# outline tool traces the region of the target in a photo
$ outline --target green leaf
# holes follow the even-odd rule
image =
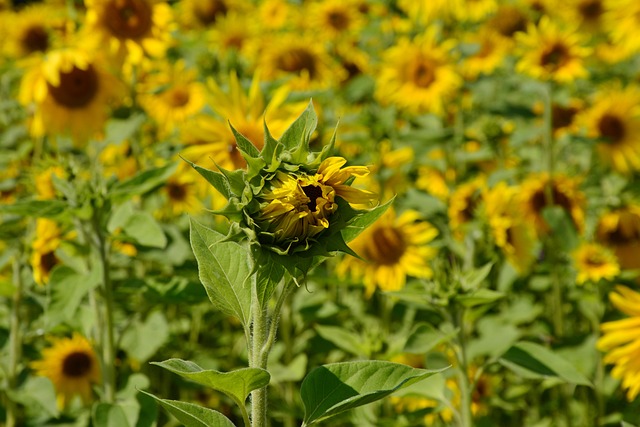
[[[251,306],[250,263],[248,250],[236,243],[222,241],[225,236],[200,224],[195,221],[191,220],[190,234],[191,244],[197,261],[200,279],[212,303],[225,313],[235,316],[240,319],[245,326],[249,324],[251,317],[250,312]]]
[[[290,126],[281,136],[280,141],[286,150],[292,151],[297,149],[300,153],[305,155],[303,159],[297,158],[293,159],[296,163],[306,162],[306,155],[309,150],[309,142],[313,133],[317,126],[318,119],[313,107],[313,103],[310,99],[308,106],[303,112]]]
[[[228,180],[221,173],[204,168],[188,160],[183,158],[183,160],[187,162],[219,192],[228,200],[232,195]]]
[[[174,172],[176,166],[173,162],[158,168],[143,171],[135,175],[130,179],[116,183],[110,190],[110,196],[116,200],[125,200],[137,195],[143,194],[163,184]]]
[[[368,356],[370,353],[370,349],[362,343],[362,338],[346,330],[342,327],[320,325],[316,325],[315,328],[319,335],[326,340],[334,344],[338,347],[356,356]]]
[[[579,237],[575,226],[569,214],[561,206],[550,206],[544,208],[542,212],[543,217],[552,230],[551,234],[556,242],[564,252],[569,252],[577,247],[579,243]]]
[[[153,398],[163,407],[187,427],[234,427],[234,425],[229,419],[219,412],[190,403],[159,398],[147,392],[141,391],[143,393]]]
[[[47,323],[49,327],[71,320],[75,317],[76,311],[82,300],[89,291],[97,286],[100,280],[99,276],[99,272],[96,268],[88,275],[79,273],[70,267],[63,265],[58,265],[52,270],[49,282],[49,287],[51,290],[51,302],[47,311]]]
[[[456,296],[456,300],[464,306],[469,308],[472,307],[494,303],[496,301],[505,297],[503,293],[495,291],[488,289],[479,289],[475,291],[468,294]]]
[[[284,266],[277,261],[275,253],[271,251],[264,251],[260,249],[253,251],[254,273],[256,280],[256,287],[258,300],[261,307],[265,308],[268,304],[271,297],[284,276],[285,270]]]
[[[155,354],[161,346],[165,344],[169,338],[169,325],[163,312],[158,310],[148,315],[145,321],[136,321],[123,333],[121,345],[127,352],[132,357],[140,362],[145,362]]]
[[[568,361],[547,348],[535,343],[527,342],[521,342],[514,345],[504,354],[500,360],[506,367],[511,367],[511,364],[523,369],[534,375],[545,377],[556,377],[563,380],[568,383],[592,387],[591,382],[582,374]]]
[[[108,144],[118,144],[132,137],[133,135],[146,120],[146,115],[139,113],[141,114],[134,114],[125,119],[112,119],[107,122],[106,127],[105,145]]]
[[[213,370],[205,370],[193,362],[179,359],[171,359],[161,362],[151,362],[151,363],[166,369],[183,377],[226,394],[234,400],[237,404],[242,406],[251,391],[262,388],[269,384],[270,378],[269,372],[263,369],[257,368],[245,368],[225,373]]]
[[[480,285],[488,276],[492,268],[494,263],[490,262],[481,267],[476,269],[472,269],[464,273],[460,279],[461,285],[463,289],[469,291],[473,291],[477,290]]]
[[[305,378],[301,386],[301,395],[305,409],[303,426],[307,426],[347,410],[379,400],[398,390],[425,379],[442,370],[429,370],[413,368],[405,365],[383,361],[359,361],[330,364],[318,367],[309,373]]]
[[[93,425],[97,427],[133,427],[135,424],[130,423],[123,408],[118,404],[102,403],[98,403],[93,407],[92,416]]]
[[[384,204],[376,207],[360,215],[342,230],[342,236],[347,243],[354,239],[383,215],[392,204],[395,199],[391,199]]]
[[[124,225],[123,230],[126,235],[132,238],[138,243],[143,246],[158,248],[162,249],[166,246],[167,242],[166,236],[162,228],[149,212],[139,211],[132,214]]]
[[[457,330],[453,330],[446,333],[436,329],[428,323],[421,323],[416,325],[405,343],[403,351],[409,353],[415,353],[417,354],[426,353],[440,344],[448,341],[457,334]]]
[[[48,217],[47,218],[55,217],[66,210],[67,206],[65,202],[57,200],[27,200],[23,201],[19,201],[13,204],[0,205],[0,214],[9,214],[21,216]]]
[[[243,157],[248,156],[254,158],[261,156],[259,150],[255,147],[253,143],[233,127],[229,121],[229,125],[235,138],[237,146],[240,151],[243,155]]]

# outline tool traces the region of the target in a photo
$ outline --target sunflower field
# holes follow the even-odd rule
[[[640,0],[121,0],[0,0],[0,426],[130,427],[491,426],[535,427],[640,426]]]

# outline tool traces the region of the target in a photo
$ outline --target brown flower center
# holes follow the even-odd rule
[[[554,71],[558,69],[567,63],[569,59],[569,50],[565,44],[557,42],[545,50],[542,54],[540,58],[540,65],[550,70]]]
[[[206,26],[215,23],[218,18],[227,14],[228,10],[228,6],[226,4],[223,0],[206,0],[198,2],[194,9],[196,16],[201,23]]]
[[[25,52],[30,53],[38,52],[42,52],[46,51],[49,46],[49,36],[47,30],[43,26],[39,25],[35,25],[28,28],[24,33],[20,43]]]
[[[559,129],[567,127],[571,125],[575,116],[579,110],[574,107],[565,107],[555,104],[552,107],[552,121],[554,129]]]
[[[59,262],[59,261],[54,252],[55,251],[51,251],[45,253],[41,255],[40,260],[40,264],[43,271],[47,276],[51,271]]]
[[[311,200],[306,204],[311,212],[316,212],[317,206],[317,199],[322,197],[322,190],[319,186],[313,185],[307,185],[301,187],[306,196]]]
[[[92,368],[93,361],[90,355],[82,351],[77,351],[67,355],[63,361],[62,371],[65,376],[68,377],[76,378],[85,376]]]
[[[430,86],[435,80],[435,72],[434,68],[430,62],[423,60],[416,64],[411,73],[411,79],[415,85],[422,88],[426,88]]]
[[[531,206],[534,212],[542,218],[542,211],[549,206],[559,206],[565,210],[571,217],[571,213],[573,206],[572,200],[563,192],[558,189],[555,184],[551,184],[552,186],[550,193],[550,199],[549,201],[544,187],[534,193],[531,199]],[[551,204],[548,204],[550,200]]]
[[[604,13],[602,2],[601,0],[582,0],[578,6],[578,10],[582,17],[587,21],[596,21]]]
[[[170,199],[173,201],[177,201],[179,202],[185,200],[188,193],[186,185],[175,182],[166,184],[166,189]]]
[[[299,73],[306,70],[311,78],[315,77],[317,73],[317,58],[309,51],[303,48],[294,48],[281,54],[277,60],[277,67],[281,70],[288,72],[292,72]]]
[[[348,28],[350,21],[348,16],[344,13],[340,11],[332,11],[327,14],[327,21],[330,26],[336,30],[342,31]]]
[[[174,88],[169,95],[169,104],[175,108],[182,107],[188,104],[190,97],[189,91],[185,88]]]
[[[584,260],[585,264],[587,264],[587,266],[594,267],[598,267],[602,266],[606,264],[606,259],[601,255],[597,253],[590,253]]]
[[[490,26],[495,29],[501,34],[506,37],[512,37],[517,31],[526,31],[527,18],[518,8],[510,6],[506,6],[499,9],[494,17],[490,22]]]
[[[99,84],[97,73],[91,65],[85,70],[75,67],[69,72],[60,72],[60,82],[59,86],[54,86],[47,82],[49,92],[56,102],[58,104],[71,109],[79,109],[84,107],[90,103],[94,98],[98,91]]]
[[[149,32],[152,26],[152,8],[146,0],[111,0],[106,6],[104,20],[105,24],[109,29],[113,35],[121,39],[133,39],[142,37]]]
[[[392,265],[397,263],[405,252],[407,247],[404,237],[397,228],[389,227],[382,227],[374,230],[373,232],[371,245],[365,249],[365,256],[372,261],[380,265]]]
[[[625,125],[623,121],[618,117],[614,115],[606,113],[600,119],[598,123],[598,130],[601,135],[609,142],[613,143],[617,143],[623,140],[625,136],[626,132]]]

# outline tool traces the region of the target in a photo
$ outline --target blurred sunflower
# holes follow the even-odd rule
[[[368,75],[370,72],[372,58],[368,52],[358,46],[358,43],[352,40],[340,40],[334,48],[334,53],[344,71],[343,76],[343,83],[362,75]]]
[[[529,17],[522,8],[512,4],[506,4],[500,4],[496,12],[487,22],[486,26],[492,29],[502,36],[505,40],[514,40],[517,33],[521,32],[525,32],[530,21]]]
[[[46,168],[41,171],[37,172],[34,178],[37,198],[43,200],[54,199],[56,196],[56,190],[53,183],[53,177],[54,175],[63,180],[67,178],[67,173],[62,167],[53,165]]]
[[[613,377],[622,381],[622,387],[626,389],[628,401],[633,401],[640,392],[640,294],[630,288],[620,285],[608,295],[613,306],[630,317],[618,320],[603,323],[600,327],[602,334],[597,343],[597,349],[607,353],[603,359],[604,363],[615,365],[610,373]]]
[[[174,218],[184,213],[194,214],[202,210],[203,206],[201,200],[201,187],[197,185],[196,177],[191,167],[186,163],[182,162],[176,171],[166,182],[162,189],[166,199],[165,205],[161,215]]]
[[[258,14],[259,12],[259,22],[266,30],[275,30],[283,27],[290,22],[296,21],[296,19],[292,19],[291,15],[298,12],[298,8],[293,8],[287,0],[266,0],[260,3]]]
[[[529,23],[527,32],[517,34],[516,39],[519,45],[521,56],[516,66],[517,71],[537,79],[557,81],[563,83],[571,82],[578,78],[586,77],[588,73],[583,63],[584,59],[592,53],[592,49],[584,46],[582,38],[575,28],[569,27],[562,27],[547,16],[543,16],[537,24]]]
[[[622,269],[640,269],[640,234],[640,205],[632,204],[627,206],[616,209],[606,213],[599,219],[596,230],[596,237],[599,242],[613,250],[617,257]]]
[[[222,52],[235,51],[245,56],[249,56],[245,52],[248,46],[259,34],[260,29],[259,24],[251,14],[230,11],[219,19],[209,32],[208,39],[212,45],[218,47]]]
[[[269,81],[280,79],[287,79],[287,85],[292,89],[301,90],[326,88],[343,80],[345,73],[328,53],[323,43],[318,43],[316,37],[310,33],[289,32],[257,40],[257,44],[250,49],[257,52],[255,56],[263,78]]]
[[[438,44],[435,39],[435,32],[431,30],[413,40],[401,38],[397,44],[382,52],[382,66],[376,76],[376,98],[384,104],[393,104],[412,113],[418,114],[428,112],[440,115],[445,114],[445,103],[452,98],[462,83],[462,79],[457,73],[449,52],[453,47],[453,43],[449,41]]]
[[[237,145],[229,124],[248,139],[260,150],[264,145],[264,122],[268,123],[270,132],[275,138],[279,138],[289,125],[306,107],[306,103],[286,103],[289,91],[286,87],[276,89],[267,103],[266,95],[260,88],[260,73],[254,75],[250,88],[246,91],[236,75],[232,73],[229,77],[228,86],[225,90],[211,78],[208,83],[210,95],[207,104],[218,117],[201,115],[187,123],[182,132],[182,139],[186,146],[181,154],[186,158],[205,167],[215,167],[216,164],[226,169],[233,170],[246,167],[246,163],[237,149]]]
[[[488,76],[503,63],[504,59],[510,48],[509,44],[505,40],[505,39],[492,29],[485,27],[480,30],[467,35],[465,40],[478,46],[477,51],[469,56],[464,57],[460,65],[460,73],[468,80],[474,80],[483,74]]]
[[[35,105],[35,111],[30,126],[31,135],[36,136],[63,134],[70,134],[78,143],[86,140],[102,130],[109,113],[109,106],[119,95],[122,88],[119,81],[107,71],[100,58],[91,56],[88,52],[76,49],[50,51],[47,56],[33,66],[23,77],[20,87],[19,100],[25,106]]]
[[[33,272],[34,279],[37,284],[43,285],[48,282],[51,272],[55,266],[61,263],[55,252],[58,248],[62,239],[62,233],[56,222],[45,218],[38,218],[36,222],[36,237],[32,244],[32,253],[30,258],[30,262]]]
[[[340,197],[350,204],[362,205],[366,204],[370,205],[377,196],[372,192],[351,187],[344,183],[353,178],[365,176],[370,172],[366,166],[353,166],[343,167],[346,163],[346,159],[339,157],[329,157],[322,162],[314,175],[299,175],[277,172],[275,178],[269,181],[269,185],[262,197],[263,204],[257,222],[259,227],[266,232],[272,234],[276,243],[290,245],[303,241],[307,238],[315,236],[329,227],[331,215],[337,211],[338,207],[336,197]]]
[[[543,211],[550,206],[558,206],[562,208],[571,220],[577,231],[583,232],[585,214],[584,209],[586,201],[584,195],[578,188],[578,181],[561,174],[555,174],[551,179],[548,173],[531,174],[522,184],[519,195],[521,211],[526,221],[533,225],[539,236],[547,234],[550,230],[549,226],[543,216]]]
[[[42,360],[32,362],[31,367],[36,370],[36,374],[50,379],[56,391],[58,407],[64,409],[76,395],[80,396],[84,404],[90,403],[92,399],[92,385],[100,382],[101,376],[99,363],[91,344],[81,335],[76,333],[70,338],[64,338],[54,339],[52,346],[42,351]]]
[[[615,45],[628,56],[636,53],[640,51],[640,38],[637,37],[637,30],[640,25],[640,2],[633,0],[618,0],[608,2],[609,6],[604,14],[605,28],[607,29],[613,43]]]
[[[493,14],[498,8],[498,0],[476,0],[472,1],[462,0],[457,0],[452,3],[451,7],[454,18],[458,21],[463,22],[476,22],[483,21],[488,16]]]
[[[576,249],[572,255],[578,274],[576,280],[577,284],[581,285],[588,281],[596,283],[602,279],[609,280],[613,280],[620,272],[620,267],[614,254],[603,246],[596,243],[583,243]]]
[[[521,274],[527,272],[535,260],[535,249],[536,243],[535,232],[525,220],[518,210],[517,197],[519,189],[515,187],[509,187],[505,182],[500,182],[484,194],[484,211],[495,243],[504,253],[508,262]]]
[[[443,201],[447,201],[451,191],[449,187],[450,178],[452,178],[451,173],[447,174],[434,167],[426,166],[419,166],[417,173],[417,178],[415,182],[415,187],[426,192]]]
[[[622,88],[618,86],[613,86],[601,90],[596,96],[593,106],[585,112],[582,118],[582,123],[588,128],[588,136],[598,140],[597,151],[600,159],[612,166],[614,170],[627,174],[640,170],[640,88],[633,86]]]
[[[417,211],[408,210],[397,216],[394,210],[389,209],[382,217],[350,243],[350,247],[363,259],[345,256],[337,268],[337,273],[343,277],[349,276],[356,280],[361,280],[365,287],[365,293],[367,297],[371,296],[377,288],[383,291],[394,291],[402,289],[405,285],[407,276],[419,278],[430,278],[433,273],[429,265],[429,260],[435,256],[437,250],[427,245],[438,235],[437,229],[427,222],[421,220],[420,215]]]
[[[159,126],[162,133],[170,133],[181,127],[191,118],[201,111],[205,105],[205,88],[203,84],[197,81],[197,74],[195,70],[187,68],[183,60],[173,63],[161,62],[162,66],[156,73],[149,74],[139,85],[140,92],[138,98],[140,104]]]
[[[332,39],[343,38],[357,35],[365,22],[363,17],[359,10],[357,1],[351,0],[316,0],[305,5],[305,10],[303,13],[309,18],[307,25],[315,31],[318,31],[322,38]]]
[[[66,21],[63,8],[48,4],[34,4],[24,8],[17,12],[11,14],[11,24],[7,19],[7,33],[5,36],[5,42],[4,51],[9,57],[16,58],[23,58],[36,53],[44,53],[50,50],[53,46],[56,33],[61,33],[65,29]]]
[[[127,60],[133,63],[140,63],[146,54],[155,57],[162,56],[172,40],[170,31],[172,27],[173,15],[171,7],[165,2],[161,0],[87,0],[85,3],[87,7],[85,24],[84,28],[87,34],[100,48],[106,49],[119,60]]]
[[[483,193],[487,190],[486,178],[481,175],[473,179],[457,186],[450,196],[448,210],[449,222],[454,238],[461,239],[465,236],[464,226],[477,217],[478,209],[482,202]]]
[[[184,0],[177,5],[179,9],[177,15],[184,28],[191,28],[200,29],[210,27],[218,23],[220,19],[227,15],[231,10],[237,10],[237,1],[231,0]]]
[[[450,17],[451,13],[451,3],[447,0],[399,0],[397,3],[398,7],[408,15],[410,19],[418,24],[424,25],[428,25],[432,24],[434,20],[446,18]]]
[[[569,0],[559,4],[558,12],[560,16],[565,22],[578,23],[580,28],[586,33],[594,34],[598,32],[602,29],[605,14],[610,7],[612,2],[605,0]]]
[[[126,141],[116,144],[107,144],[99,154],[99,160],[102,167],[103,176],[108,177],[115,176],[120,180],[124,180],[131,177],[140,170],[139,161],[134,154],[130,142]]]

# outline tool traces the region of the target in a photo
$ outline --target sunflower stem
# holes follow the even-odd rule
[[[473,420],[471,408],[472,398],[471,400],[472,386],[468,374],[468,362],[466,350],[466,345],[467,339],[464,324],[464,314],[465,312],[463,307],[458,307],[455,314],[455,317],[458,330],[458,350],[456,354],[459,366],[458,374],[461,397],[460,409],[461,423],[462,427],[473,427]]]
[[[16,255],[13,259],[13,279],[15,286],[15,290],[12,299],[10,330],[9,355],[7,378],[9,390],[14,390],[17,386],[18,362],[21,358],[22,349],[21,347],[20,318],[20,310],[23,294],[23,283],[19,257]],[[17,424],[17,405],[11,398],[7,397],[6,402],[6,427],[15,427]]]
[[[266,359],[263,360],[262,351],[267,342],[267,312],[261,305],[257,295],[257,281],[254,274],[252,282],[252,333],[250,345],[250,367],[266,369]],[[267,406],[267,386],[251,392],[251,427],[265,427],[267,418],[266,416]]]

